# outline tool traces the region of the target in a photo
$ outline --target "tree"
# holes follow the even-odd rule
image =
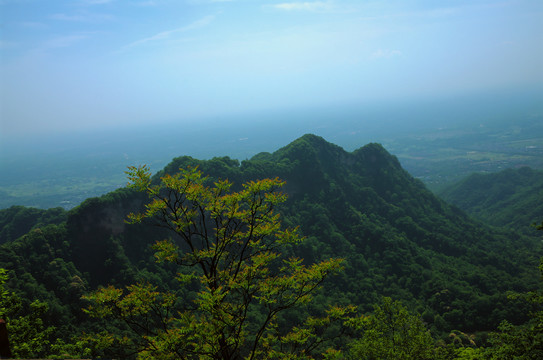
[[[8,290],[6,289],[5,288],[5,283],[7,282],[8,278],[7,272],[4,268],[0,268],[0,318],[2,318],[6,316],[6,300],[9,294]]]
[[[531,305],[533,310],[530,313],[531,320],[522,325],[516,326],[505,320],[498,327],[499,332],[490,333],[490,340],[493,346],[489,349],[490,359],[541,359],[543,356],[543,293],[539,290],[520,294],[512,293],[507,297],[511,299],[520,299]],[[541,275],[543,280],[543,258],[541,258],[539,268]],[[540,225],[533,224],[537,230],[543,230],[543,221]]]
[[[210,180],[195,168],[180,169],[179,173],[162,177],[159,184],[153,184],[148,167],[129,167],[130,187],[148,193],[150,200],[144,212],[129,214],[128,221],[136,224],[148,219],[172,231],[175,237],[157,242],[154,246],[156,261],[176,264],[180,288],[176,291],[163,291],[153,284],[141,283],[121,289],[111,286],[101,289],[87,297],[93,304],[86,310],[93,316],[117,319],[124,323],[131,336],[103,332],[99,338],[103,346],[129,349],[140,358],[169,359],[226,359],[283,358],[287,356],[280,344],[292,341],[292,326],[286,329],[278,323],[278,315],[284,311],[309,302],[314,291],[328,275],[340,269],[342,260],[334,259],[306,266],[300,258],[284,258],[281,253],[304,240],[297,229],[283,229],[275,207],[286,200],[286,195],[278,191],[284,183],[277,178],[246,182],[239,191],[232,191],[233,184],[227,180],[219,180],[210,185]],[[307,348],[295,347],[289,358],[309,356]],[[349,311],[335,309],[336,319]],[[300,338],[296,340],[301,344],[309,340]]]
[[[491,359],[541,359],[543,355],[543,294],[539,291],[535,291],[521,294],[510,294],[509,299],[521,299],[532,305],[534,310],[530,313],[531,319],[523,325],[516,326],[505,320],[498,327],[498,332],[491,333],[490,340],[493,346],[490,349]],[[543,275],[543,257],[540,262],[539,268]],[[538,229],[543,230],[540,226]]]
[[[49,343],[49,338],[55,327],[46,327],[43,322],[42,318],[48,309],[48,305],[44,302],[35,299],[26,309],[23,309],[22,299],[19,296],[5,288],[8,279],[7,270],[0,268],[0,318],[3,318],[6,322],[7,331],[12,355],[19,358],[33,358],[46,356]]]
[[[75,358],[84,356],[88,356],[91,350],[87,346],[88,344],[74,339],[74,344],[64,344],[61,340],[57,339],[53,344],[52,340],[56,328],[52,326],[47,326],[43,319],[49,308],[47,303],[37,300],[32,301],[30,304],[23,304],[23,299],[13,292],[4,287],[8,279],[7,270],[0,268],[0,317],[6,320],[11,356],[18,358]]]
[[[351,349],[352,359],[399,359],[403,360],[414,359],[432,359],[436,358],[433,339],[419,316],[411,314],[399,301],[394,301],[390,298],[384,297],[381,303],[374,306],[374,312],[373,316],[362,317],[359,325],[362,332],[361,338],[353,342]]]

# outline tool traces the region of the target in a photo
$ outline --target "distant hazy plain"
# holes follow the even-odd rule
[[[441,176],[440,172],[447,172],[438,161],[444,147],[452,147],[463,141],[461,148],[477,142],[478,137],[486,144],[493,141],[492,134],[503,134],[518,128],[517,141],[531,141],[524,147],[537,156],[543,149],[543,91],[539,88],[514,91],[467,95],[461,98],[453,98],[406,103],[354,104],[332,107],[296,108],[201,119],[190,124],[158,123],[153,126],[113,127],[91,132],[59,132],[42,136],[21,136],[17,138],[0,138],[0,203],[0,207],[18,204],[44,207],[43,202],[32,200],[47,196],[46,204],[73,206],[87,197],[101,194],[125,184],[124,171],[128,165],[148,164],[153,171],[158,171],[174,157],[187,155],[206,160],[215,156],[228,156],[242,161],[262,151],[272,152],[306,133],[319,135],[350,152],[370,142],[381,142],[392,154],[396,154],[404,166],[415,176],[432,181],[432,175]],[[416,151],[426,154],[417,161]]]

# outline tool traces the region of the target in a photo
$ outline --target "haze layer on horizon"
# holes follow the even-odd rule
[[[539,88],[543,85],[543,2],[526,0],[510,1],[394,1],[372,2],[348,0],[295,2],[238,0],[136,1],[95,0],[64,1],[0,0],[0,137],[161,123],[192,123],[219,115],[253,113],[273,109],[305,108],[346,104],[368,104],[463,96],[473,93]]]

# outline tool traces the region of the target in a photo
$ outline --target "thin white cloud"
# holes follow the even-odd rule
[[[397,50],[383,49],[377,49],[377,50],[373,52],[370,56],[371,60],[372,59],[391,58],[401,56],[403,55],[401,51]]]
[[[115,17],[109,14],[93,13],[86,13],[74,14],[74,15],[62,13],[58,13],[50,16],[51,19],[55,20],[73,22],[96,22],[112,20]]]
[[[83,3],[87,5],[100,5],[110,3],[116,0],[84,0]]]
[[[136,6],[145,7],[155,6],[157,5],[155,1],[149,0],[151,1],[142,1],[135,3]]]
[[[328,10],[332,7],[329,2],[316,1],[312,2],[298,2],[282,3],[271,6],[279,10],[292,11],[323,11]]]
[[[196,5],[213,3],[232,2],[236,0],[187,0],[187,3],[192,5]]]
[[[53,49],[69,47],[89,37],[88,35],[84,35],[70,35],[53,38],[45,42],[40,48],[40,50],[49,50]]]
[[[52,37],[42,42],[38,46],[28,51],[31,56],[37,56],[49,53],[56,50],[70,47],[75,46],[80,43],[92,37],[97,32],[81,32],[63,36]]]
[[[20,22],[19,25],[25,28],[36,29],[43,29],[48,27],[48,25],[42,22],[24,21],[22,22]]]
[[[412,19],[414,21],[422,21],[426,19],[447,18],[458,14],[465,10],[468,6],[460,6],[456,7],[438,8],[430,9],[426,9],[414,11],[395,12],[391,12],[387,13],[386,11],[381,14],[372,16],[365,16],[360,19],[365,21],[382,20],[408,19]]]
[[[70,15],[63,13],[57,13],[50,16],[51,19],[65,21],[80,21],[84,18],[80,15]]]
[[[461,9],[460,7],[452,8],[454,7],[449,7],[445,8],[441,8],[435,9],[428,11],[425,15],[428,17],[446,17],[457,14]]]
[[[2,40],[0,40],[0,49],[5,49],[12,48],[16,46],[16,43]]]
[[[188,25],[178,28],[161,32],[149,37],[144,38],[133,42],[129,44],[122,47],[119,51],[125,51],[131,48],[153,42],[170,39],[174,34],[181,33],[200,28],[204,27],[211,23],[215,18],[215,16],[211,15],[202,18]]]

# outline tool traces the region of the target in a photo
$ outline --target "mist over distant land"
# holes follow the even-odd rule
[[[426,183],[431,189],[436,190],[475,171],[499,171],[507,167],[528,166],[543,169],[543,92],[539,87],[520,91],[502,91],[465,95],[461,97],[440,99],[432,98],[416,101],[346,104],[342,106],[322,106],[279,109],[241,114],[234,114],[204,118],[193,121],[158,122],[152,125],[113,126],[83,131],[53,131],[42,134],[19,134],[0,137],[0,208],[15,205],[33,206],[43,208],[58,206],[71,208],[87,198],[104,194],[126,184],[126,166],[147,164],[153,172],[159,171],[174,158],[187,155],[199,159],[227,156],[242,161],[262,152],[273,152],[307,133],[318,135],[348,151],[353,151],[370,142],[378,142],[399,159],[406,170]]]
[[[112,156],[127,159],[127,165],[138,163],[152,163],[157,171],[174,157],[184,155],[205,159],[217,156],[227,156],[242,160],[264,151],[271,152],[308,132],[316,134],[351,151],[370,142],[385,142],[389,139],[441,129],[463,128],[473,126],[492,126],[528,120],[543,114],[543,86],[515,91],[500,91],[470,94],[449,98],[432,98],[415,101],[386,101],[363,104],[352,103],[339,106],[322,106],[279,109],[202,118],[191,121],[182,120],[156,123],[152,125],[114,126],[84,131],[61,131],[38,134],[16,134],[12,136],[0,136],[0,160],[4,165],[12,161],[20,161],[27,157],[44,157],[61,159],[78,156],[80,160]]]

